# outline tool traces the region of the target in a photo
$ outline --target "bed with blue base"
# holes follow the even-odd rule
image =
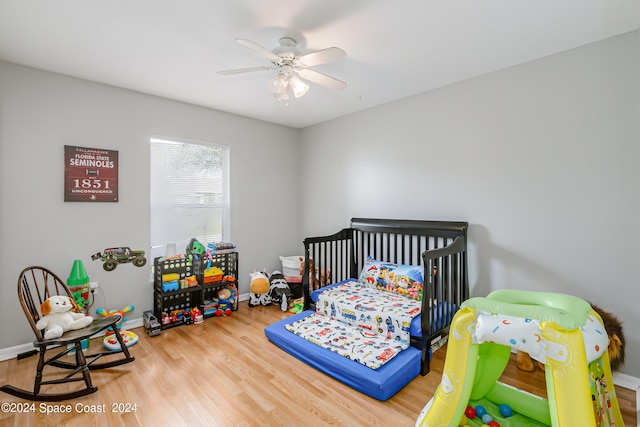
[[[264,328],[267,338],[286,352],[313,367],[357,390],[382,401],[387,400],[419,374],[427,375],[432,352],[446,342],[449,326],[458,307],[468,298],[467,249],[467,222],[369,219],[353,218],[350,226],[330,236],[312,237],[304,239],[305,255],[302,284],[306,310]],[[412,280],[412,286],[394,288],[392,297],[412,299],[420,308],[420,314],[410,319],[408,346],[383,365],[374,369],[315,343],[292,332],[292,326],[318,315],[323,309],[315,306],[321,296],[347,285],[364,286],[371,279],[371,286],[381,288],[382,275],[376,267],[389,266],[420,269],[422,284]],[[373,280],[369,270],[374,270],[376,274]]]

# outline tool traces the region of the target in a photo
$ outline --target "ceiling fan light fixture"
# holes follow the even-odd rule
[[[289,84],[291,87],[295,98],[299,98],[303,96],[308,92],[309,88],[309,86],[297,77],[296,76],[292,76],[289,80]]]
[[[308,92],[310,86],[305,82],[311,82],[320,86],[340,91],[345,89],[346,83],[310,68],[319,65],[344,59],[347,53],[336,47],[331,47],[303,54],[298,50],[296,40],[290,37],[284,37],[279,40],[279,46],[271,51],[251,40],[236,38],[237,43],[256,52],[270,61],[270,66],[253,67],[240,69],[218,71],[218,74],[227,75],[266,70],[277,69],[277,74],[267,82],[270,90],[279,101],[287,104],[292,91],[294,98],[300,98]]]
[[[289,83],[288,80],[288,76],[282,73],[278,73],[277,75],[272,78],[269,82],[269,87],[272,92],[276,95],[282,94],[287,92]]]
[[[295,98],[299,98],[305,95],[309,91],[309,86],[296,76],[289,71],[282,72],[282,71],[276,74],[273,78],[268,81],[269,88],[277,99],[281,102],[285,102],[289,100],[289,91],[291,90]]]

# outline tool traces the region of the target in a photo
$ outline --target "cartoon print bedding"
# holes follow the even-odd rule
[[[307,340],[371,368],[376,369],[382,366],[410,345],[410,326],[412,318],[420,314],[421,302],[391,293],[364,286],[355,279],[338,286],[333,287],[321,293],[316,304],[316,313],[300,320],[286,325],[287,330]]]

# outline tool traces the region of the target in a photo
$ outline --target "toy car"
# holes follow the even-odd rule
[[[171,319],[168,313],[164,312],[162,314],[162,325],[167,325],[171,324]]]
[[[193,323],[197,325],[203,323],[204,319],[204,317],[201,312],[199,308],[195,307],[191,309],[191,315],[193,319]]]
[[[191,313],[188,309],[185,309],[183,312],[183,321],[185,325],[192,325],[194,322]]]
[[[132,263],[137,267],[141,267],[145,265],[147,261],[145,257],[145,251],[141,250],[132,250],[128,247],[117,247],[113,248],[104,249],[103,253],[99,252],[91,256],[92,260],[102,259],[103,263],[103,268],[107,271],[111,271],[115,269],[119,263]]]
[[[162,329],[160,324],[152,311],[148,310],[143,313],[143,322],[147,333],[151,336],[156,336],[160,334]]]

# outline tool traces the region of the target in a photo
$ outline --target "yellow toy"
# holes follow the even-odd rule
[[[416,423],[416,427],[458,427],[468,405],[481,404],[502,427],[522,425],[550,426],[611,427],[624,425],[613,385],[607,348],[608,338],[601,318],[588,303],[578,298],[563,294],[507,290],[498,290],[483,298],[472,298],[464,302],[454,318],[450,329],[446,359],[441,382],[432,398],[423,409]],[[512,348],[529,353],[532,358],[545,364],[545,374],[548,400],[525,392],[498,381],[509,360]],[[500,418],[500,406],[509,406],[513,412],[512,416]]]
[[[125,313],[135,310],[133,305],[129,305],[120,310],[113,310],[107,311],[102,308],[96,309],[96,314],[105,317],[116,315],[120,315],[121,317],[120,321],[114,326],[118,328],[126,346],[129,347],[137,343],[139,339],[136,333],[120,328],[125,320],[126,322]],[[121,348],[116,338],[113,331],[109,328],[103,341],[103,345],[109,350],[116,351]]]
[[[220,281],[223,279],[223,271],[219,268],[215,266],[213,266],[204,270],[204,283],[212,283]]]

